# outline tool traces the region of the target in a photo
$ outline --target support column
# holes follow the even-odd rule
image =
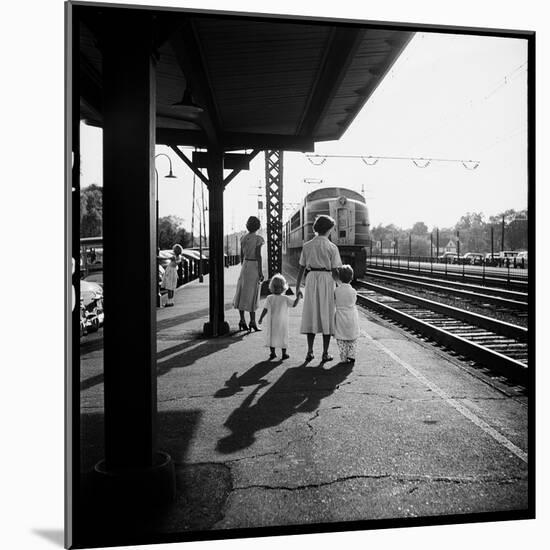
[[[66,177],[65,201],[67,214],[66,221],[66,280],[71,282],[66,301],[67,335],[67,342],[71,344],[66,349],[66,360],[67,366],[65,387],[67,423],[65,441],[65,503],[65,547],[73,546],[75,539],[75,525],[78,521],[80,510],[80,481],[79,468],[80,458],[79,445],[75,444],[80,438],[80,346],[74,344],[76,336],[80,331],[80,244],[79,240],[80,226],[80,123],[79,103],[80,95],[79,68],[79,20],[72,4],[65,3],[66,27],[66,61],[71,70],[67,77],[66,99],[67,103],[66,134],[65,155]]]
[[[102,39],[103,67],[103,83],[104,241],[104,279],[105,301],[104,352],[105,460],[96,465],[96,471],[103,475],[116,497],[134,499],[133,505],[173,498],[175,485],[173,467],[169,455],[157,452],[156,317],[155,307],[157,270],[156,255],[154,166],[155,128],[155,68],[152,56],[152,22],[149,14],[127,16],[125,12],[105,10],[105,33]]]
[[[268,262],[268,278],[282,271],[282,220],[283,198],[283,151],[265,151],[266,189],[267,236]]]
[[[229,333],[229,326],[224,317],[224,254],[223,231],[224,227],[223,220],[223,194],[224,190],[223,171],[223,151],[215,150],[210,150],[208,154],[209,198],[209,303],[209,322],[204,325],[204,335],[216,337]]]

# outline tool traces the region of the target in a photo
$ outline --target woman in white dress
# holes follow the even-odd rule
[[[260,285],[263,279],[261,248],[265,241],[262,237],[256,234],[260,227],[260,221],[257,217],[252,216],[248,219],[246,227],[249,233],[241,238],[241,263],[242,265],[233,302],[234,307],[239,310],[240,317],[239,326],[239,330],[252,330],[259,331],[255,319],[256,311],[259,305]],[[250,316],[250,324],[247,326],[245,318],[245,312],[249,312]]]
[[[328,235],[336,223],[330,216],[322,215],[317,217],[313,225],[316,236],[308,242],[304,243],[299,263],[300,265],[296,286],[296,295],[301,296],[300,287],[303,276],[307,273],[305,285],[304,301],[301,324],[301,334],[307,334],[307,341],[308,349],[306,357],[306,362],[314,359],[313,350],[314,339],[317,333],[323,333],[323,351],[322,362],[333,360],[328,351],[331,336],[334,332],[334,322],[335,304],[334,299],[335,281],[337,277],[337,270],[342,264],[337,246],[329,240]]]

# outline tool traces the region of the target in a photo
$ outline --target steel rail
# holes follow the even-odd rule
[[[373,276],[389,281],[434,291],[464,298],[474,301],[488,303],[517,310],[524,311],[528,311],[528,302],[515,300],[486,294],[469,290],[464,290],[450,287],[446,287],[428,282],[411,280],[405,277],[397,277],[390,275],[374,273]]]
[[[386,266],[374,265],[367,260],[367,270],[374,268],[379,269],[381,268],[388,271],[393,271],[401,273],[413,271],[416,273],[423,273],[432,275],[436,273],[443,274],[447,279],[474,282],[478,282],[483,281],[484,285],[492,284],[494,286],[502,285],[508,288],[513,288],[523,290],[528,288],[528,284],[527,275],[520,278],[510,278],[510,282],[506,277],[496,277],[491,275],[485,274],[476,275],[472,273],[464,274],[460,271],[455,269],[448,269],[446,273],[444,268],[436,268],[435,265],[445,265],[443,264],[434,264],[433,270],[429,266],[413,269],[407,268],[407,264]]]
[[[377,301],[358,292],[358,302],[363,305],[391,318],[396,321],[442,345],[454,350],[465,356],[473,358],[478,361],[511,379],[526,383],[527,379],[528,367],[523,363],[496,351],[490,349],[458,335],[451,333],[396,309],[386,304]]]
[[[446,315],[453,318],[485,329],[521,342],[527,342],[528,336],[528,330],[525,328],[451,306],[443,304],[382,286],[362,281],[357,281],[357,286],[370,289],[385,295],[391,296],[405,302],[420,306],[432,311]]]
[[[528,303],[528,293],[519,291],[508,290],[499,288],[459,282],[436,278],[425,275],[414,275],[409,273],[393,272],[389,276],[387,270],[372,268],[368,268],[367,273],[376,276],[381,275],[394,277],[405,280],[424,282],[428,281],[434,284],[444,287],[453,288],[472,291],[517,301],[521,302]]]

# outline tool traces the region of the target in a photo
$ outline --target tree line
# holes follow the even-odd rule
[[[461,255],[467,252],[496,253],[501,250],[528,250],[528,233],[527,210],[520,210],[510,209],[499,214],[486,218],[482,212],[469,212],[462,216],[454,226],[440,228],[432,227],[431,231],[423,221],[416,222],[411,228],[401,228],[393,224],[385,225],[380,224],[370,230],[373,243],[373,253],[382,252],[386,253],[395,251],[396,254],[409,255],[409,242],[411,255],[425,256],[434,255],[440,254],[450,241],[456,246],[458,240]],[[436,243],[439,232],[439,252]]]
[[[510,209],[486,219],[482,212],[469,212],[462,216],[454,226],[428,229],[426,223],[419,221],[410,228],[401,228],[393,224],[376,226],[371,229],[371,238],[373,242],[373,252],[393,252],[405,255],[409,254],[409,242],[411,255],[430,256],[433,247],[434,255],[439,254],[451,240],[456,245],[458,236],[460,244],[460,253],[473,252],[489,253],[492,249],[496,252],[503,250],[528,250],[528,233],[527,210]],[[80,237],[92,237],[102,235],[102,208],[103,190],[101,186],[93,184],[82,189],[80,193]],[[166,216],[159,219],[158,234],[160,249],[168,249],[177,243],[187,248],[199,245],[199,234],[192,235],[183,225],[184,220],[176,216]],[[240,237],[247,232],[241,231],[227,236],[224,245],[232,254],[237,249]],[[436,249],[436,234],[439,233],[439,253]],[[207,239],[203,234],[203,246],[207,246]]]
[[[92,184],[80,190],[80,237],[91,237],[102,236],[102,216],[103,188],[95,184]],[[176,216],[166,216],[159,218],[158,229],[158,243],[160,249],[170,249],[175,244],[180,244],[183,248],[188,248],[192,246],[191,234],[185,228],[183,224],[183,219]],[[194,240],[198,244],[198,235]]]

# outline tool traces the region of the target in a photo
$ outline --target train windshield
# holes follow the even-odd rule
[[[306,201],[312,201],[324,199],[336,198],[342,196],[344,196],[350,199],[359,201],[364,203],[365,201],[364,197],[359,193],[355,191],[349,189],[334,187],[330,187],[316,190],[306,196]]]

